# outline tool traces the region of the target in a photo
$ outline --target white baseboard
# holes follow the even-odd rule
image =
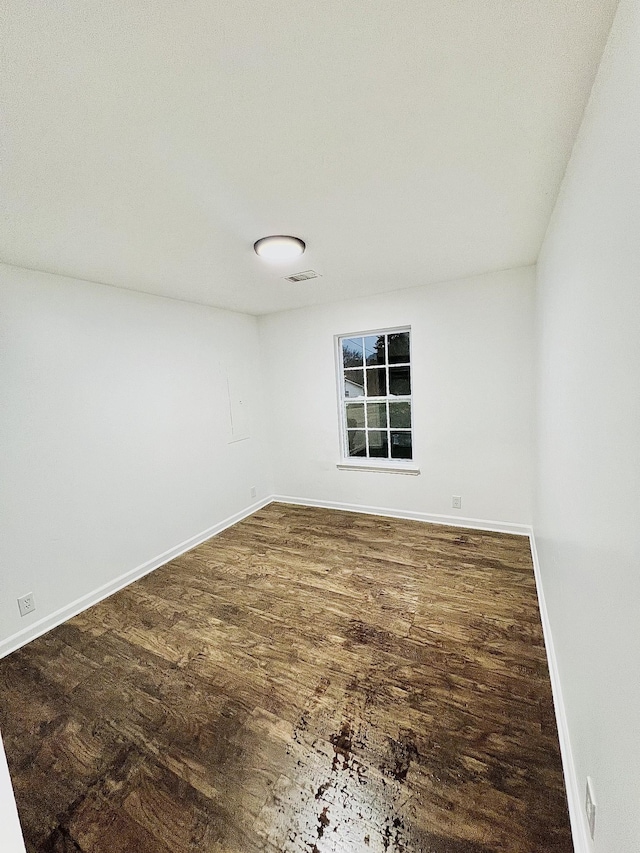
[[[107,597],[233,525],[272,502],[273,498],[269,497],[255,503],[233,515],[197,534],[137,567],[120,575],[116,578],[14,634],[0,643],[0,658],[2,658]]]
[[[572,752],[568,724],[551,628],[543,589],[540,566],[533,529],[530,533],[531,550],[541,619],[549,669],[562,763],[575,853],[590,853],[591,848],[583,810],[583,796],[577,777]]]
[[[531,529],[530,525],[446,515],[440,515],[408,510],[402,510],[338,502],[277,495],[273,495],[270,500],[282,503],[306,506],[311,506],[404,519],[420,521],[429,523],[526,536],[530,535]]]

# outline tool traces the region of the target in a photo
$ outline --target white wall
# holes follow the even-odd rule
[[[531,523],[533,380],[533,310],[535,271],[530,267],[436,285],[416,287],[390,294],[274,314],[259,318],[274,433],[272,437],[276,493],[286,496],[518,524]],[[421,469],[420,477],[335,469],[340,455],[334,347],[334,335],[409,324],[412,330],[415,459]],[[451,510],[451,495],[462,495],[462,511]]]
[[[0,580],[0,651],[15,645],[15,634],[34,625],[64,607],[251,505],[250,488],[256,486],[258,500],[272,492],[262,425],[262,391],[256,368],[260,361],[256,318],[248,316],[0,265],[0,441],[3,453],[0,486],[0,512],[3,528]],[[249,410],[249,439],[232,443],[227,385],[227,365],[235,388]],[[20,618],[16,598],[33,591],[37,607],[36,613]]]
[[[539,262],[539,398],[536,502],[534,526],[569,727],[579,794],[582,801],[587,774],[593,778],[598,806],[594,850],[604,853],[634,853],[640,846],[640,366],[640,0],[622,0]]]
[[[3,745],[0,737],[0,847],[4,853],[24,853],[25,849],[17,811]]]

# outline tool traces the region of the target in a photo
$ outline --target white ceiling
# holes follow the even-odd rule
[[[617,0],[271,0],[4,0],[3,40],[0,258],[8,263],[254,313],[391,290],[535,262],[610,25]],[[269,268],[252,253],[253,241],[269,233],[293,233],[308,242],[308,252],[292,266]],[[289,285],[281,277],[311,267],[323,275],[316,281]]]

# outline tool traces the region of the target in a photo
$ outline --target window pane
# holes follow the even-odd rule
[[[395,432],[391,431],[391,457],[393,458],[412,459],[412,441],[411,432]]]
[[[364,403],[355,404],[351,403],[346,405],[347,428],[364,428],[365,424]]]
[[[350,338],[342,340],[343,364],[344,367],[363,367],[363,338]]]
[[[410,366],[404,367],[389,367],[389,391],[390,395],[408,395],[411,393],[410,370]]]
[[[340,337],[343,387],[343,407],[341,429],[345,441],[347,458],[356,457],[383,460],[409,460],[413,459],[412,434],[412,416],[410,354],[410,331],[384,331],[378,334],[357,334]]]
[[[366,456],[365,430],[348,430],[348,444],[349,456]]]
[[[381,457],[388,458],[388,435],[386,430],[368,430],[369,448],[369,457]]]
[[[386,403],[382,402],[375,402],[373,403],[367,403],[367,409],[368,427],[387,427]],[[396,426],[405,426],[399,424]]]
[[[345,397],[359,397],[364,396],[364,370],[344,370],[344,393]]]
[[[385,368],[369,368],[366,370],[367,386],[367,396],[386,396],[386,383]]]
[[[411,404],[407,401],[397,402],[389,402],[389,419],[391,428],[411,428]],[[376,404],[368,404],[369,406]]]
[[[378,364],[383,365],[385,362],[385,335],[380,335],[378,336],[368,336],[364,338],[364,345],[366,361],[366,365],[374,365]]]
[[[388,334],[388,360],[390,364],[399,363],[409,363],[409,332]]]

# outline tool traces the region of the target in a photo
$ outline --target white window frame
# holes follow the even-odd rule
[[[357,470],[416,475],[421,471],[416,463],[413,392],[414,388],[414,380],[412,350],[412,334],[410,326],[399,326],[347,333],[342,333],[334,337],[335,346],[340,452],[340,459],[336,467],[342,470]],[[409,362],[411,381],[411,394],[399,396],[389,395],[389,370],[388,353],[385,359],[386,387],[387,395],[374,397],[366,397],[366,364],[362,364],[365,377],[365,395],[356,397],[345,397],[342,339],[392,334],[409,332]],[[372,457],[353,457],[348,455],[348,433],[346,419],[346,403],[363,402],[365,414],[365,438],[368,443],[367,420],[367,402],[386,402],[388,401],[410,401],[411,421],[410,431],[412,439],[412,459],[404,459]]]

